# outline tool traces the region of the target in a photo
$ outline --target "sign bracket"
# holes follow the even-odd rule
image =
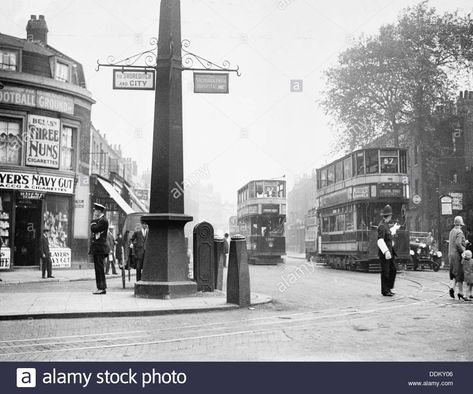
[[[112,67],[124,71],[128,69],[144,70],[145,71],[157,70],[158,48],[158,39],[154,37],[150,39],[151,49],[147,50],[117,61],[114,56],[108,56],[106,64],[97,60],[97,64],[96,71],[99,71],[101,67]],[[186,71],[206,71],[216,73],[220,72],[225,73],[234,72],[237,76],[241,76],[239,66],[232,68],[231,64],[228,60],[224,60],[221,65],[219,65],[188,50],[190,46],[190,40],[183,39],[180,47],[182,54],[181,70]]]

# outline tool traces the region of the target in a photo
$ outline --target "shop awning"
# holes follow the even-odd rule
[[[105,190],[109,195],[118,205],[127,215],[135,212],[121,196],[118,192],[113,186],[112,184],[100,178],[97,178],[99,182]]]
[[[146,212],[148,211],[144,204],[141,202],[131,188],[129,187],[125,184],[125,187],[128,191],[130,196],[133,201],[134,204],[138,207],[141,212]]]

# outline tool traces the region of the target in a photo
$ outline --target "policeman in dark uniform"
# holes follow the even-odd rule
[[[378,226],[378,239],[377,243],[378,247],[378,252],[381,268],[381,292],[383,296],[393,296],[394,294],[393,290],[396,275],[395,252],[393,249],[393,242],[389,224],[392,218],[392,208],[390,205],[386,205],[382,210],[383,219]]]
[[[97,286],[97,290],[92,293],[94,294],[106,294],[106,282],[104,269],[108,256],[110,252],[110,248],[107,242],[107,236],[109,224],[105,216],[105,206],[95,203],[93,211],[93,219],[91,223],[91,232],[92,234],[89,254],[93,255],[94,266]]]

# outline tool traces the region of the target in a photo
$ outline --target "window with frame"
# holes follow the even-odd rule
[[[70,203],[70,199],[71,198],[51,195],[47,195],[46,200],[45,209],[43,217],[43,224],[44,228],[49,229],[49,244],[51,248],[66,248],[70,247],[70,241],[69,237],[70,229],[69,223]]]
[[[16,120],[4,119],[0,118],[0,163],[5,164],[10,164],[21,165],[21,150],[22,146],[21,133],[21,122]]]
[[[380,153],[381,173],[398,173],[398,151],[396,150],[381,150]]]
[[[403,173],[407,173],[407,156],[406,151],[402,150],[399,151],[400,167],[400,172]]]
[[[18,52],[13,50],[4,49],[0,49],[0,69],[3,70],[14,71],[18,71]]]
[[[365,174],[365,157],[364,152],[358,152],[354,155],[355,167],[355,175],[361,175]]]
[[[332,165],[327,168],[327,185],[330,185],[334,183],[335,179],[335,169],[334,165]]]
[[[366,167],[367,171],[365,171],[369,174],[372,174],[379,173],[379,161],[378,150],[370,150],[366,151]]]
[[[60,170],[74,170],[74,131],[76,130],[68,126],[62,126],[61,137],[60,143],[61,145]]]
[[[346,180],[352,177],[352,159],[350,156],[343,161],[343,163],[344,179]]]
[[[324,169],[320,171],[320,187],[322,188],[327,186],[327,169]]]
[[[55,75],[55,79],[64,82],[70,82],[70,67],[68,64],[58,61],[56,62]]]
[[[335,182],[338,182],[343,180],[343,161],[340,161],[335,164]]]

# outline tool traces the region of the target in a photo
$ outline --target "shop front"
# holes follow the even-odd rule
[[[23,171],[0,171],[0,226],[1,256],[0,269],[7,270],[40,267],[40,254],[39,247],[43,229],[49,229],[49,242],[52,258],[53,268],[70,268],[72,259],[71,244],[73,213],[73,200],[75,180],[74,176],[64,176],[45,173],[31,173]]]

